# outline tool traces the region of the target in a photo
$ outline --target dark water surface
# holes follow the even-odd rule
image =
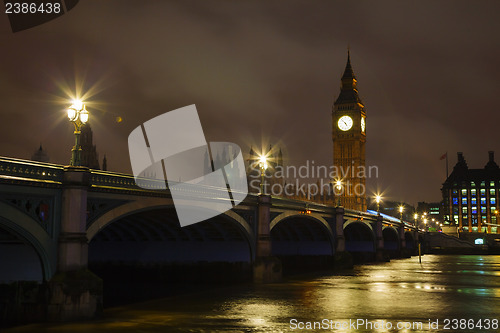
[[[288,279],[279,284],[261,285],[242,285],[195,292],[189,294],[113,308],[105,310],[104,318],[89,322],[65,324],[38,324],[13,328],[5,332],[238,332],[500,332],[500,256],[469,256],[427,255],[422,258],[422,264],[415,258],[396,260],[386,263],[358,266],[352,271],[326,276]],[[300,329],[299,325],[307,325],[307,321],[312,325],[316,322],[316,329]],[[430,328],[429,318],[433,324]]]

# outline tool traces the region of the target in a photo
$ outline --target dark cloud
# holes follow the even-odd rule
[[[380,1],[341,2],[337,1],[109,1],[83,1],[66,15],[39,27],[13,34],[5,16],[0,18],[0,44],[1,92],[0,155],[28,158],[41,142],[56,163],[68,163],[72,143],[72,128],[65,118],[65,89],[74,91],[81,80],[83,90],[94,92],[89,99],[95,143],[101,156],[106,153],[110,169],[130,173],[126,138],[131,130],[143,122],[163,112],[196,103],[208,141],[236,141],[243,149],[280,142],[288,156],[289,163],[298,164],[308,160],[328,165],[332,162],[331,108],[338,91],[349,45],[361,96],[367,107],[367,164],[379,166],[379,178],[370,182],[371,189],[387,189],[387,195],[398,201],[440,200],[440,186],[445,177],[444,162],[438,158],[448,150],[452,168],[456,151],[463,151],[471,167],[483,167],[489,150],[499,150],[497,98],[500,74],[499,21],[496,17],[500,4],[495,2],[422,1],[418,2]],[[118,115],[124,119],[120,124],[115,121]]]

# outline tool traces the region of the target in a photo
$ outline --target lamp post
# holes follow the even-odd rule
[[[416,212],[414,215],[414,224],[417,229],[417,225],[418,215]]]
[[[337,205],[337,207],[340,207],[341,205],[341,198],[342,184],[341,180],[337,180],[335,183],[335,188],[338,192]]]
[[[265,176],[265,172],[268,167],[267,160],[265,156],[261,156],[259,160],[259,164],[261,172],[261,177],[260,190],[262,196],[264,193],[264,186]]]
[[[402,205],[400,205],[399,208],[400,215],[400,219],[401,221],[403,220],[403,216],[404,206]]]
[[[81,152],[80,139],[81,129],[83,125],[87,122],[89,118],[89,114],[87,110],[85,105],[79,100],[75,100],[71,106],[67,110],[69,120],[74,124],[75,130],[74,132],[75,136],[75,145],[72,149],[72,155],[70,163],[71,166],[81,166]]]
[[[380,214],[380,207],[381,197],[380,195],[376,195],[375,198],[377,205],[377,213]]]

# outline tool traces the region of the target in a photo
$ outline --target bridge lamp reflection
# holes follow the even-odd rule
[[[86,109],[85,105],[82,101],[78,100],[73,100],[73,104],[68,108],[67,113],[69,120],[73,123],[75,128],[74,132],[75,136],[75,145],[72,149],[72,157],[70,163],[71,166],[81,166],[81,152],[80,139],[81,129],[84,124],[88,121],[89,117],[89,113]]]
[[[268,169],[267,159],[265,155],[261,155],[259,158],[259,164],[261,172],[261,177],[260,190],[261,194],[264,194],[264,188],[265,174],[267,167]]]

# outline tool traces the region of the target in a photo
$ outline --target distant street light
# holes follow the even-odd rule
[[[261,179],[260,190],[261,194],[264,194],[264,190],[265,172],[268,167],[266,156],[262,155],[259,160],[259,164],[261,171]]]
[[[417,226],[418,215],[416,212],[414,215],[414,224],[416,228]]]
[[[400,217],[401,221],[403,220],[403,216],[404,206],[402,205],[399,206]]]
[[[87,122],[89,118],[89,114],[87,110],[85,105],[79,100],[74,100],[72,105],[67,109],[69,121],[74,124],[75,128],[74,135],[75,133],[75,145],[72,149],[72,157],[70,163],[71,166],[81,166],[81,152],[80,139],[81,129],[83,125]]]

